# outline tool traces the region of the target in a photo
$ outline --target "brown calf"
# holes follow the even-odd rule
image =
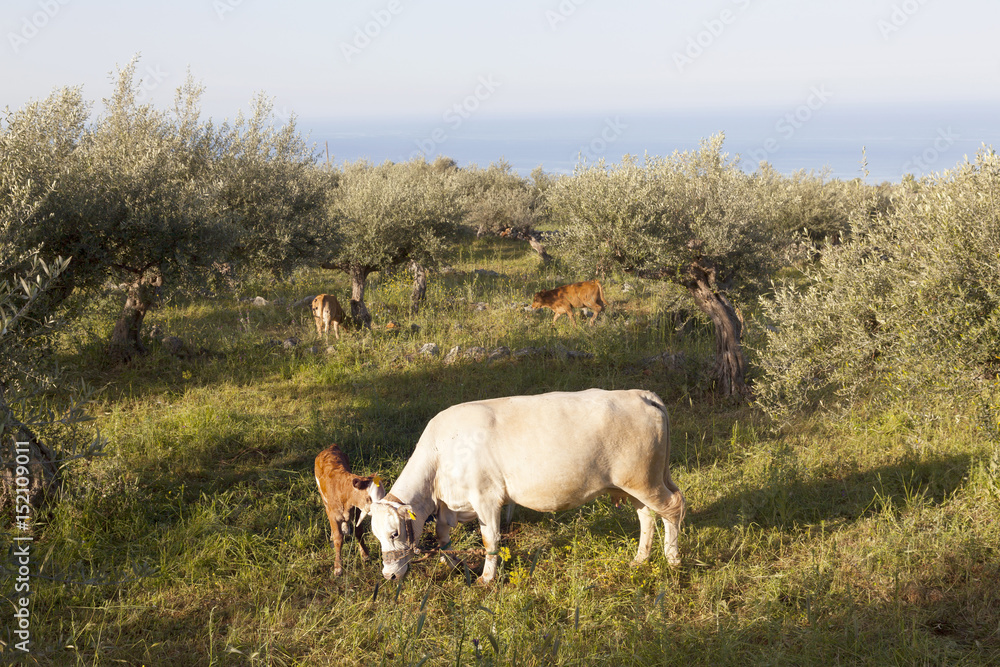
[[[317,336],[324,332],[327,339],[331,322],[332,322],[336,338],[339,340],[339,324],[343,322],[345,316],[344,312],[335,296],[330,294],[320,294],[313,299],[312,304],[312,310],[317,330]]]
[[[593,325],[598,315],[606,306],[602,287],[597,280],[592,280],[558,287],[554,289],[542,291],[535,294],[531,307],[535,309],[546,307],[551,308],[554,312],[553,325],[561,314],[567,314],[574,325],[576,324],[573,307],[581,308],[585,306],[594,311],[589,323]]]
[[[369,553],[364,543],[362,521],[370,511],[371,503],[385,497],[385,489],[377,475],[362,477],[352,474],[347,455],[335,445],[333,445],[319,453],[315,460],[315,477],[331,529],[331,541],[335,549],[335,575],[339,576],[343,572],[341,555],[344,533],[353,534],[360,548],[363,560],[368,560]]]

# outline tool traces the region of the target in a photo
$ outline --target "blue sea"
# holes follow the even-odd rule
[[[763,159],[785,175],[801,170],[827,173],[830,178],[851,179],[864,176],[862,161],[867,161],[867,183],[898,182],[908,173],[919,176],[951,169],[967,158],[973,159],[983,145],[1000,148],[1000,110],[987,105],[950,105],[841,110],[822,108],[812,110],[804,105],[796,109],[770,110],[718,110],[694,112],[636,113],[524,117],[494,117],[449,113],[436,118],[299,119],[299,127],[316,145],[321,157],[335,163],[365,159],[374,162],[403,161],[422,155],[432,161],[438,154],[450,157],[461,166],[475,164],[484,167],[503,159],[525,177],[537,166],[552,174],[571,173],[580,160],[619,162],[623,155],[664,155],[696,148],[701,140],[719,132],[725,132],[724,151],[732,157],[739,156],[741,167],[752,172]]]

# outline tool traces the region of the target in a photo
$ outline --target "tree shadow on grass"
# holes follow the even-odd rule
[[[939,504],[960,488],[973,462],[968,454],[908,460],[842,476],[805,479],[794,468],[773,466],[765,483],[759,486],[741,488],[704,507],[690,507],[686,520],[699,525],[728,528],[738,524],[787,529],[833,521],[853,521],[876,512],[901,510],[917,500],[924,503]]]

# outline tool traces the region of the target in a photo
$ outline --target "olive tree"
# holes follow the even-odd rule
[[[88,205],[88,195],[79,189],[81,167],[76,152],[86,133],[86,124],[90,112],[79,88],[65,88],[54,92],[44,100],[30,102],[17,111],[5,110],[0,133],[0,220],[4,254],[0,258],[0,280],[13,282],[16,274],[24,275],[28,271],[27,258],[42,255],[54,264],[58,255],[69,257],[84,255],[93,231],[84,213]],[[69,271],[63,271],[56,282],[36,297],[49,302],[58,302],[72,291],[74,280]]]
[[[219,127],[200,118],[199,101],[203,89],[189,78],[178,90],[173,111],[164,111],[140,102],[135,59],[119,71],[114,93],[104,102],[102,114],[93,120],[77,89],[67,89],[8,115],[0,136],[4,169],[0,206],[25,209],[16,247],[25,250],[36,248],[48,262],[58,255],[74,259],[45,297],[56,302],[76,289],[96,289],[110,281],[125,288],[124,304],[109,338],[108,356],[124,363],[145,351],[140,332],[146,314],[164,287],[202,280],[215,262],[236,260],[251,268],[281,272],[314,257],[324,196],[309,153],[291,121],[278,128],[270,103],[263,97],[255,101],[251,114]]]
[[[760,359],[765,373],[759,387],[760,403],[776,417],[819,402],[851,404],[860,399],[886,403],[923,395],[963,401],[980,398],[996,384],[1000,366],[1000,157],[985,149],[972,161],[960,165],[954,170],[897,186],[890,208],[863,201],[851,221],[853,233],[844,244],[824,246],[816,264],[808,267],[800,284],[783,284],[762,304],[774,325]],[[990,402],[990,411],[996,414],[998,407]]]
[[[32,223],[62,185],[66,156],[72,149],[81,127],[71,124],[81,108],[78,91],[66,90],[31,108],[38,113],[39,124],[51,131],[48,143],[30,135],[38,127],[13,116],[0,135],[0,514],[5,520],[12,514],[23,522],[28,507],[39,509],[52,495],[60,480],[62,467],[74,459],[97,455],[105,442],[80,425],[89,420],[83,409],[91,395],[86,385],[71,383],[65,371],[51,357],[51,337],[59,322],[55,312],[67,291],[64,279],[70,259],[57,256],[46,262],[41,256],[42,244],[32,244]],[[46,396],[55,390],[68,398],[57,410]],[[25,171],[26,163],[34,166],[34,171]],[[47,442],[58,441],[58,447],[50,447]],[[59,118],[66,123],[52,122]]]
[[[214,152],[211,174],[216,186],[212,194],[212,211],[237,233],[227,258],[247,269],[265,271],[279,277],[301,264],[316,260],[315,252],[321,241],[320,229],[325,207],[324,182],[315,163],[315,153],[298,131],[294,114],[282,124],[275,114],[272,100],[260,94],[252,102],[249,114],[240,113],[232,123],[225,123],[215,131]]]
[[[66,269],[69,259],[57,258],[50,264],[39,258],[37,252],[20,252],[12,239],[16,234],[17,220],[5,214],[0,212],[0,275],[11,275],[13,279],[0,279],[0,389],[0,514],[4,521],[13,515],[23,529],[31,529],[29,508],[38,509],[50,498],[60,479],[60,471],[69,461],[98,454],[105,444],[99,435],[93,436],[79,425],[89,420],[83,409],[90,396],[87,386],[70,387],[68,379],[49,355],[51,333],[58,322],[50,310],[52,301],[46,298],[46,293]],[[60,411],[54,412],[42,395],[56,388],[69,395],[69,400]],[[58,433],[59,448],[47,446],[44,435]]]
[[[486,170],[474,166],[463,169],[456,175],[456,182],[465,210],[465,222],[475,229],[477,235],[498,235],[527,241],[544,262],[551,259],[541,242],[541,236],[535,227],[548,219],[549,211],[543,192],[543,186],[548,183],[547,177],[539,169],[532,173],[532,182],[518,175],[508,163],[502,161],[491,164]]]
[[[104,102],[104,114],[90,122],[88,107],[73,88],[57,92],[41,103],[33,103],[10,115],[2,136],[7,176],[3,186],[4,207],[13,207],[15,195],[25,203],[21,234],[14,240],[21,250],[36,248],[50,264],[57,255],[74,259],[46,295],[57,301],[76,289],[98,288],[110,279],[125,286],[126,299],[110,338],[108,352],[115,360],[126,361],[144,350],[139,334],[141,323],[165,277],[177,277],[212,260],[232,235],[206,212],[210,180],[203,178],[206,159],[197,159],[197,143],[205,141],[204,134],[194,130],[183,136],[178,129],[184,122],[137,100],[136,60],[120,70],[113,95]]]
[[[448,181],[449,175],[419,159],[410,162],[373,165],[365,161],[345,164],[341,170],[326,172],[329,202],[324,223],[326,256],[321,263],[321,267],[346,272],[351,280],[351,316],[360,325],[370,326],[371,318],[364,301],[367,277],[372,273],[412,262],[427,268],[437,265],[450,248],[458,230],[461,212],[457,197]]]
[[[771,217],[770,190],[756,186],[753,177],[742,172],[722,151],[723,135],[717,135],[703,142],[698,150],[673,154],[667,158],[647,156],[643,162],[627,156],[620,164],[579,164],[572,177],[561,179],[548,189],[548,199],[561,229],[558,246],[591,272],[600,273],[616,268],[642,277],[674,281],[687,289],[698,308],[710,318],[715,327],[716,349],[714,374],[717,390],[724,396],[746,395],[746,365],[742,345],[743,319],[730,295],[750,295],[764,282],[774,265],[780,244]]]
[[[126,299],[109,340],[109,356],[122,363],[145,351],[140,335],[143,318],[155,302],[165,281],[180,282],[222,256],[234,235],[224,219],[211,215],[212,183],[205,178],[208,156],[200,159],[207,136],[188,126],[186,134],[178,131],[190,118],[173,118],[149,104],[138,103],[133,61],[121,71],[113,96],[105,102],[105,114],[99,117],[82,147],[80,159],[88,166],[85,175],[95,203],[90,214],[98,223],[103,269],[126,286]]]

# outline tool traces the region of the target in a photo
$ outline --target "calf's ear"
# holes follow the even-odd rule
[[[359,478],[355,477],[352,481],[353,486],[357,489],[361,490],[366,489],[370,485],[372,480],[367,478]]]

